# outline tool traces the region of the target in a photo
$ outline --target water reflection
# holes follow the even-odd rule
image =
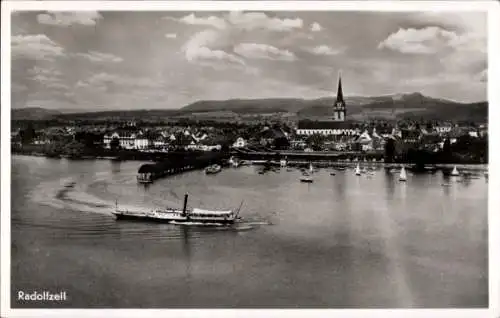
[[[393,173],[390,173],[386,168],[386,173],[384,174],[384,178],[386,190],[387,196],[388,194],[388,199],[392,200],[394,197],[396,182]]]
[[[121,161],[110,160],[111,166],[111,170],[112,174],[117,174],[121,172]]]
[[[191,253],[190,234],[190,230],[189,226],[179,226],[182,236],[182,242],[183,246],[184,258],[186,262],[186,278],[190,278],[191,276]]]

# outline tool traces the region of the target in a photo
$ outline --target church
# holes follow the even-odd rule
[[[346,104],[343,95],[341,77],[339,73],[337,94],[335,103],[333,106],[333,117],[320,121],[304,120],[300,120],[296,131],[297,135],[314,135],[312,134],[331,135],[338,136],[345,135],[349,136],[357,133],[356,129],[352,129],[350,123],[345,120],[347,119]]]

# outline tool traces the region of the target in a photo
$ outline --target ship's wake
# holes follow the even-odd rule
[[[121,209],[132,211],[153,208],[161,206],[166,206],[179,208],[180,204],[174,200],[179,199],[180,195],[173,190],[168,191],[168,197],[160,199],[154,197],[150,198],[151,204],[144,204],[144,202],[134,202],[134,195],[127,195],[127,187],[133,187],[133,184],[127,184],[125,179],[121,181],[122,186],[106,182],[106,176],[99,174],[90,179],[81,176],[74,176],[42,182],[30,193],[30,199],[34,202],[41,205],[51,207],[59,210],[72,211],[87,213],[95,213],[103,215],[110,215],[117,205]],[[271,221],[266,220],[256,217],[250,216],[242,218],[233,224],[229,225],[225,224],[211,224],[192,222],[185,222],[179,223],[179,225],[211,230],[216,231],[236,231],[236,232],[253,230],[261,226],[272,225]],[[170,223],[177,225],[174,221]]]

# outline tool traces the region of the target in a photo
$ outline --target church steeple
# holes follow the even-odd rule
[[[342,86],[341,78],[341,74],[339,71],[338,83],[338,87],[336,99],[334,107],[334,116],[333,120],[336,121],[345,121],[346,117],[346,105],[344,100]]]
[[[341,78],[341,74],[339,71],[338,86],[336,101],[336,105],[337,104],[340,102],[344,104],[345,104],[343,97],[342,85]]]

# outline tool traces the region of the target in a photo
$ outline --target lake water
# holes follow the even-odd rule
[[[406,183],[398,182],[398,175],[379,170],[372,176],[355,176],[352,170],[337,171],[335,177],[325,168],[314,174],[314,184],[299,183],[300,171],[280,171],[259,175],[253,166],[224,170],[216,175],[206,175],[200,170],[159,180],[148,187],[138,185],[135,179],[140,162],[84,161],[59,160],[37,157],[14,156],[12,160],[12,307],[155,308],[402,308],[488,307],[487,181],[483,177],[463,182],[453,179],[448,180],[440,173],[409,176]],[[221,209],[236,208],[244,200],[241,214],[243,222],[231,227],[185,226],[115,221],[110,212],[117,202],[124,206],[180,206],[187,191],[190,206]],[[66,291],[68,299],[64,302],[23,302],[16,299],[20,291]],[[70,182],[75,182],[74,188],[64,187]]]

